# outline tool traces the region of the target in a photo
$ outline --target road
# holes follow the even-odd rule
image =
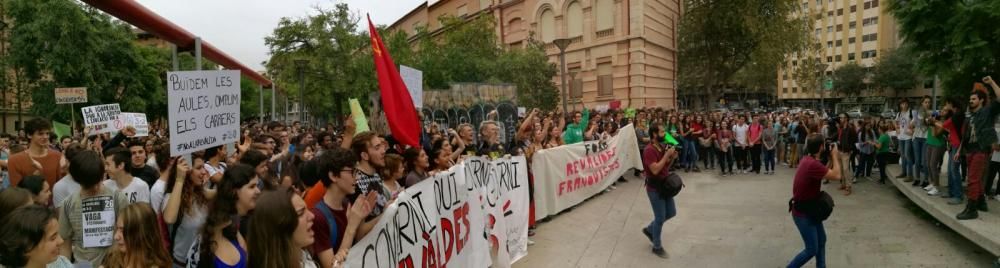
[[[595,197],[538,225],[537,234],[527,256],[515,263],[515,267],[784,267],[803,247],[803,243],[786,208],[790,197],[794,170],[779,165],[776,175],[741,175],[721,177],[716,172],[681,173],[687,186],[676,199],[678,215],[664,225],[663,244],[670,257],[662,260],[651,253],[651,244],[639,231],[652,220],[652,212],[640,179],[633,177],[613,191]],[[915,266],[946,267],[989,267],[994,258],[976,245],[927,216],[889,184],[881,185],[866,180],[856,184],[853,195],[843,196],[834,182],[823,187],[834,196],[836,206],[833,215],[824,223],[827,231],[827,264],[831,267],[892,267]],[[1000,203],[991,201],[994,208],[1000,207]],[[814,260],[804,267],[815,267]]]

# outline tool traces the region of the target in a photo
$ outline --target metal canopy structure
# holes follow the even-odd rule
[[[182,50],[195,50],[197,36],[187,31],[136,2],[132,0],[81,0],[89,5],[139,28],[175,45]],[[238,70],[245,76],[253,80],[263,87],[272,87],[272,82],[267,78],[246,66],[207,42],[201,41],[201,52],[204,57],[229,69]]]

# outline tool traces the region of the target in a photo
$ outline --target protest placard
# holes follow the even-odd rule
[[[84,121],[84,125],[91,128],[90,134],[93,135],[114,132],[113,120],[121,113],[119,104],[115,103],[116,104],[109,104],[90,106],[82,108],[81,110]]]
[[[400,65],[399,71],[402,79],[407,88],[415,107],[419,109],[423,107],[423,76],[422,71],[404,65]]]
[[[528,198],[526,162],[523,156],[492,161],[486,158],[470,158],[446,171],[406,189],[388,206],[373,229],[350,249],[345,267],[379,268],[416,267],[502,267],[509,267],[512,262],[526,255],[527,242]]]
[[[366,132],[367,131],[371,131],[366,117],[358,100],[353,98],[349,99],[349,104],[352,116],[356,126],[356,133]]]
[[[240,138],[239,126],[240,122],[240,72],[235,70],[214,70],[210,71],[189,71],[169,72],[167,76],[169,134],[171,147],[170,156],[176,156],[230,143],[238,142]]]
[[[72,88],[55,88],[55,98],[56,104],[62,104],[83,103],[87,102],[87,87],[74,87]]]
[[[532,170],[535,180],[535,213],[536,219],[542,219],[576,205],[602,191],[607,188],[631,168],[642,169],[642,162],[638,147],[635,130],[631,124],[619,130],[618,134],[607,141],[595,141],[561,146],[536,152],[532,160]]]
[[[120,113],[115,121],[114,119],[114,128],[119,131],[124,128],[128,126],[133,126],[136,130],[136,137],[145,137],[149,135],[149,127],[145,113]]]

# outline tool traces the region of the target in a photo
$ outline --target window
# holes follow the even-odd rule
[[[835,46],[837,47],[841,47],[843,43],[842,40],[836,40],[835,42]]]
[[[786,73],[782,75],[782,80],[788,80],[788,78],[789,78],[787,73]]]
[[[555,19],[554,12],[550,9],[546,8],[541,14],[540,18],[540,22],[538,23],[539,31],[541,37],[541,41],[548,43],[552,42],[555,38]]]
[[[826,62],[829,63],[831,63],[833,61],[833,57],[831,56],[827,56]]]
[[[613,95],[613,89],[612,66],[610,62],[607,62],[598,64],[597,71],[598,75],[597,79],[598,85],[598,92],[600,96],[608,96]]]
[[[828,11],[827,16],[832,16],[834,15],[834,11],[830,10],[832,11]]]
[[[879,5],[879,0],[873,0],[872,3],[872,7],[875,8],[873,7],[878,7]]]
[[[843,31],[843,26],[842,24],[838,24],[836,27],[836,31],[839,32]]]
[[[857,8],[857,6],[856,5],[852,5],[850,8],[850,12],[852,13],[856,12]]]
[[[842,60],[842,55],[836,55],[835,57],[835,61],[837,62],[841,62]]]
[[[570,82],[571,97],[574,98],[582,98],[583,94],[583,86],[582,79],[580,78],[576,78]]]
[[[875,33],[871,34],[863,35],[863,42],[865,42],[876,41],[877,39],[877,35],[878,34]]]
[[[856,42],[856,38],[855,37],[851,37],[848,39],[848,43],[850,44],[854,44]]]
[[[878,18],[877,16],[875,17],[867,18],[863,19],[863,26],[877,25],[878,23]]]
[[[828,26],[827,29],[827,33],[833,32],[833,28],[834,30],[833,26]]]
[[[827,48],[831,48],[833,47],[833,43],[832,41],[828,41],[827,44]]]
[[[855,60],[855,53],[851,52],[853,53],[849,53],[848,56],[848,61],[852,61]]]
[[[571,38],[575,37],[582,36],[583,30],[583,17],[582,8],[579,2],[572,2],[567,8],[566,18],[567,28],[567,37]]]
[[[797,61],[792,60],[794,61],[792,61],[792,66],[797,66]]]
[[[492,0],[479,0],[480,6],[480,10],[486,9],[488,7],[492,4]]]
[[[788,89],[787,87],[783,87],[782,89],[782,93],[788,93]]]
[[[466,15],[467,15],[467,5],[465,5],[463,4],[456,9],[456,16],[458,17],[462,17]]]
[[[822,31],[822,29],[818,28],[816,30],[815,28],[816,35],[820,35]]]
[[[798,88],[797,87],[793,87],[792,89],[792,93],[796,93],[798,92]]]
[[[866,9],[866,10],[871,8],[871,2],[865,2],[864,5],[864,9]]]
[[[837,10],[837,15],[840,16],[838,15],[843,15],[843,8],[841,8]]]
[[[850,22],[849,23],[849,29],[856,29],[856,23],[857,25],[856,21],[852,21]]]
[[[595,14],[596,19],[595,26],[597,31],[612,29],[614,28],[614,5],[613,0],[597,0],[595,4],[597,5],[591,9]]]
[[[816,7],[818,8],[822,6],[823,2],[822,0],[816,0]]]
[[[871,58],[873,58],[877,56],[877,54],[875,50],[871,50],[867,51],[863,51],[861,57],[862,55],[862,59]]]

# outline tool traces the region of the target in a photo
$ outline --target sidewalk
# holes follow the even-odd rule
[[[801,239],[787,211],[787,202],[790,197],[794,170],[779,165],[777,175],[743,175],[719,177],[716,172],[681,173],[687,186],[676,199],[678,216],[664,224],[663,240],[670,259],[661,259],[650,253],[651,245],[639,230],[651,221],[652,214],[641,180],[628,175],[629,183],[619,184],[617,190],[597,196],[539,226],[528,256],[516,263],[514,267],[713,267],[782,267],[803,248]],[[958,234],[929,220],[920,218],[910,210],[907,198],[897,193],[893,185],[880,185],[865,180],[855,185],[855,193],[847,197],[840,194],[834,182],[823,188],[832,194],[837,204],[834,214],[825,222],[828,238],[827,247],[827,264],[831,267],[895,267],[912,265],[946,267],[989,267],[995,256]],[[1000,203],[992,201],[991,205],[1000,209]],[[807,267],[816,265],[811,261]]]

